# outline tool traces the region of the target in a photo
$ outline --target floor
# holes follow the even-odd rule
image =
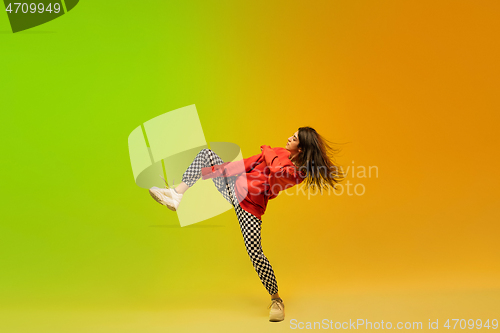
[[[269,302],[253,296],[244,297],[211,299],[204,297],[196,298],[190,296],[165,305],[148,308],[106,307],[76,307],[44,309],[11,308],[0,311],[0,332],[48,332],[52,333],[65,332],[119,333],[130,332],[146,333],[161,332],[277,332],[318,329],[342,329],[351,329],[366,330],[365,322],[370,322],[374,330],[383,325],[385,329],[392,327],[406,325],[407,330],[429,330],[429,322],[437,323],[442,331],[447,319],[465,319],[462,323],[463,328],[467,320],[474,319],[475,324],[479,318],[484,324],[488,318],[492,325],[492,319],[499,319],[500,290],[422,291],[393,291],[353,292],[299,295],[284,297],[286,314],[285,322],[271,323],[267,318]],[[455,330],[460,330],[458,321]],[[420,327],[415,328],[416,323],[421,323]],[[454,321],[450,321],[453,330]]]

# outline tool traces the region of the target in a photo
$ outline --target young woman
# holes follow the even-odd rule
[[[304,181],[305,187],[322,190],[329,187],[335,188],[335,184],[343,180],[344,174],[333,161],[335,150],[330,147],[326,140],[310,127],[302,127],[289,138],[285,148],[272,148],[266,145],[261,146],[261,154],[255,155],[238,162],[230,162],[224,163],[221,158],[209,149],[202,149],[183,175],[182,183],[175,188],[160,189],[154,186],[149,192],[156,201],[174,211],[176,210],[185,192],[202,176],[204,180],[211,178],[219,191],[234,208],[238,218],[246,249],[253,265],[262,283],[271,297],[270,321],[282,321],[284,317],[284,304],[278,293],[277,281],[272,268],[261,247],[261,217],[264,213],[269,199],[273,199],[282,191]]]

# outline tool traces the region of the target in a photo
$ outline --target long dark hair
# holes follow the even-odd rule
[[[299,143],[297,148],[301,150],[296,157],[294,161],[296,166],[305,176],[304,183],[307,189],[311,188],[315,189],[319,188],[321,190],[330,188],[336,189],[335,185],[345,179],[346,174],[343,172],[342,168],[335,163],[335,156],[341,149],[335,149],[330,145],[331,143],[320,135],[312,127],[299,127],[298,134]]]

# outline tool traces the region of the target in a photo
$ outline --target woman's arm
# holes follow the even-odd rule
[[[261,159],[262,154],[259,154],[255,155],[239,161],[231,162],[224,167],[225,171],[225,173],[224,171],[226,177],[230,177],[241,173],[249,172],[253,168],[253,164],[259,160],[260,157]]]
[[[273,149],[270,146],[264,145],[260,147],[268,168],[270,172],[269,182],[271,191],[273,194],[277,194],[281,191],[300,183],[303,179],[295,167],[291,165],[284,165],[281,161],[279,157]]]
[[[261,148],[262,154],[265,160],[268,167],[270,168],[271,172],[276,171],[283,167],[283,166],[278,156],[270,146],[266,145],[263,145],[259,148]]]
[[[237,175],[243,173],[251,171],[253,164],[261,158],[262,154],[258,154],[248,158],[237,161],[231,162],[227,162],[220,165],[216,165],[211,167],[202,168],[202,177],[204,180],[206,179],[224,176],[225,177],[229,177]]]

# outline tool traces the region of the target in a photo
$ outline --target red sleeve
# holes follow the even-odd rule
[[[248,172],[251,170],[253,163],[257,162],[262,155],[263,154],[258,154],[242,160],[229,163],[225,168],[225,175],[226,177],[230,177],[241,173]]]
[[[261,146],[263,155],[265,159],[267,166],[270,171],[269,183],[271,192],[276,195],[281,191],[285,190],[297,184],[301,183],[303,179],[295,167],[291,165],[284,165],[277,154],[275,152],[270,146],[265,145]]]
[[[267,145],[262,145],[264,146],[261,146],[262,151],[262,155],[263,155],[267,165],[272,173],[280,170],[283,166],[278,156],[271,147]]]
[[[223,168],[227,165],[231,162],[229,162],[221,164],[210,167],[207,167],[201,168],[201,173],[203,180],[207,179],[221,176],[223,172]]]
[[[232,162],[227,162],[223,164],[212,167],[201,168],[202,173],[202,177],[205,181],[205,179],[213,178],[222,176],[227,177],[233,176],[250,171],[252,167],[253,163],[257,162],[262,155],[263,154],[258,154],[248,158]]]

